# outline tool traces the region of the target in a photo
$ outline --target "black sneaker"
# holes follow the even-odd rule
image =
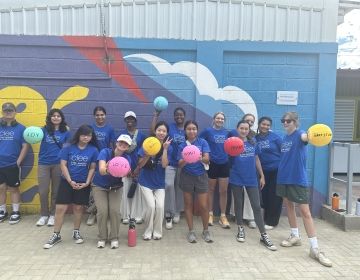
[[[1,222],[5,221],[8,217],[8,213],[3,211],[0,211],[0,222]]]
[[[10,216],[9,220],[9,224],[16,224],[20,221],[21,217],[20,212],[18,211],[13,211]]]
[[[43,248],[45,249],[49,249],[53,247],[56,244],[60,242],[61,242],[61,237],[59,233],[53,233],[53,234],[50,238],[46,244],[44,244]]]
[[[245,242],[245,231],[243,227],[242,226],[238,226],[238,232],[236,238],[237,241],[240,242]]]
[[[276,246],[274,245],[267,234],[268,233],[262,233],[261,236],[260,241],[264,246],[270,250],[275,251],[277,250]]]
[[[84,241],[83,237],[80,235],[80,231],[78,230],[74,230],[73,233],[73,239],[74,239],[76,244],[82,244]]]

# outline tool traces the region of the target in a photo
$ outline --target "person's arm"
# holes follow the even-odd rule
[[[169,162],[168,157],[168,149],[170,145],[172,140],[171,140],[169,136],[163,144],[163,152],[161,160],[162,162],[162,166],[164,169],[167,165],[168,167]]]
[[[138,163],[136,167],[133,172],[134,176],[136,177],[140,173],[140,169],[145,165],[148,160],[149,160],[150,156],[145,154],[144,156],[139,158]]]
[[[155,128],[157,121],[158,123],[158,118],[161,112],[162,111],[155,111],[153,114],[153,116],[150,129],[150,135],[153,134],[155,134]]]
[[[107,162],[104,160],[100,160],[98,161],[99,167],[99,171],[100,175],[102,175],[103,176],[108,174],[107,169]]]
[[[28,152],[30,145],[27,143],[23,143],[22,146],[19,156],[16,163],[17,163],[18,166],[20,166],[25,157]]]
[[[84,188],[90,186],[92,180],[95,173],[96,166],[96,162],[92,162],[90,165],[89,172],[88,170],[88,175],[85,183],[79,185],[81,185],[80,189],[81,188]]]
[[[304,142],[309,142],[309,138],[307,133],[302,133],[301,136],[301,140]]]
[[[203,153],[201,157],[201,161],[205,164],[209,164],[210,161],[209,158],[210,160],[209,153]]]
[[[256,164],[256,169],[260,177],[260,188],[262,189],[265,185],[265,179],[261,164],[260,160],[258,156],[258,155],[255,156]]]
[[[62,173],[63,176],[66,181],[70,184],[72,188],[76,189],[77,187],[77,182],[76,182],[72,180],[70,175],[69,172],[67,165],[67,161],[65,160],[61,160],[60,162],[60,166]]]

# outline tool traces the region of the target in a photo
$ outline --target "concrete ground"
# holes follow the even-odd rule
[[[236,226],[232,223],[232,228],[227,230],[221,228],[217,224],[211,228],[215,242],[207,245],[200,237],[201,229],[199,217],[194,223],[199,239],[197,244],[189,244],[186,240],[187,227],[184,219],[170,231],[164,229],[163,239],[159,241],[142,241],[141,236],[144,228],[142,224],[137,227],[138,243],[136,247],[131,248],[127,246],[127,226],[121,226],[120,247],[114,250],[107,247],[103,249],[96,248],[97,226],[88,227],[83,223],[81,231],[86,243],[76,246],[71,237],[72,230],[71,215],[67,216],[61,233],[63,241],[47,251],[42,247],[52,233],[52,228],[35,226],[37,215],[23,216],[20,224],[10,226],[7,221],[0,224],[0,238],[1,242],[0,255],[0,279],[148,279],[271,279],[360,279],[360,232],[344,232],[322,220],[315,219],[320,247],[333,262],[333,268],[324,267],[308,256],[309,246],[302,224],[300,227],[303,238],[303,246],[291,248],[278,247],[278,251],[272,252],[260,245],[258,229],[246,229],[246,243],[239,243],[235,240]],[[290,233],[286,217],[282,217],[279,226],[268,233],[277,246]]]

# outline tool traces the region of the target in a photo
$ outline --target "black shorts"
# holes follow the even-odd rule
[[[211,161],[209,166],[209,170],[207,171],[209,179],[227,178],[229,177],[229,173],[230,167],[229,162],[222,164],[218,164]]]
[[[19,187],[20,185],[20,169],[17,165],[13,165],[11,166],[0,168],[0,184],[1,184],[5,183],[7,186],[12,187]]]
[[[56,204],[69,204],[84,205],[88,205],[89,201],[90,190],[90,186],[79,190],[74,190],[71,186],[66,180],[62,178],[60,184],[58,191],[56,200]]]

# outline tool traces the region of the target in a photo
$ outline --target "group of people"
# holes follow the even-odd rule
[[[160,141],[162,149],[155,155],[148,155],[141,145],[147,134],[137,129],[137,116],[132,110],[124,114],[125,127],[116,138],[114,129],[106,123],[106,109],[98,105],[94,110],[95,124],[79,126],[72,138],[63,113],[60,109],[51,109],[47,115],[43,138],[40,147],[38,169],[38,179],[41,214],[36,226],[53,226],[54,231],[44,248],[49,249],[61,241],[60,233],[66,211],[71,204],[74,220],[73,238],[78,245],[84,241],[80,232],[80,226],[84,210],[93,196],[95,205],[90,212],[96,216],[99,233],[97,247],[104,248],[108,240],[112,249],[119,247],[119,229],[121,221],[126,224],[131,217],[138,223],[145,222],[144,240],[160,240],[163,235],[163,219],[168,230],[180,220],[180,211],[184,212],[189,231],[186,237],[188,242],[196,243],[198,239],[193,226],[193,209],[196,202],[203,225],[202,239],[210,244],[214,239],[208,227],[214,225],[213,205],[216,186],[219,190],[220,225],[225,229],[231,228],[226,216],[228,189],[232,190],[232,210],[236,218],[237,230],[236,241],[245,242],[244,219],[249,220],[249,225],[255,223],[260,231],[260,243],[272,251],[277,250],[266,231],[278,225],[283,202],[286,206],[291,231],[289,237],[279,245],[289,247],[301,245],[294,204],[298,204],[310,245],[310,256],[326,266],[332,266],[331,262],[319,249],[314,226],[309,207],[309,191],[306,173],[306,147],[308,140],[306,132],[299,129],[299,118],[296,112],[286,112],[281,120],[286,131],[283,139],[271,131],[272,121],[271,117],[260,117],[257,132],[251,130],[256,118],[248,113],[238,122],[236,129],[229,131],[224,127],[226,118],[223,112],[215,112],[211,126],[200,132],[196,120],[186,120],[186,111],[181,107],[174,109],[174,122],[157,121],[161,112],[155,111],[149,133]],[[0,130],[0,223],[9,218],[10,225],[20,221],[19,170],[29,148],[22,135],[25,127],[16,121],[16,105],[8,102],[2,105],[2,116]],[[111,159],[118,156],[126,158],[132,168],[122,179],[109,175],[108,163]],[[239,137],[244,142],[244,150],[239,156],[228,156],[224,149],[224,141],[230,137]],[[183,149],[189,145],[196,145],[201,152],[197,162],[187,163],[182,156]],[[9,217],[6,207],[6,190],[11,192],[12,211]],[[245,217],[245,212],[250,212],[249,217]]]

